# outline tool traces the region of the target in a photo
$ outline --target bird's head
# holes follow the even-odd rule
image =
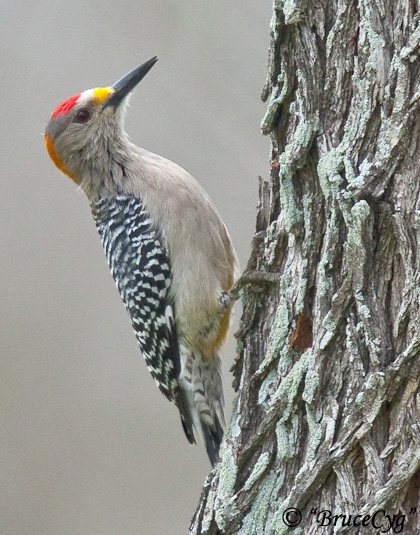
[[[154,57],[132,70],[110,87],[98,88],[86,90],[63,101],[55,108],[46,127],[44,137],[47,152],[57,167],[80,185],[90,173],[105,172],[113,151],[117,151],[125,135],[123,129],[124,104],[127,100],[127,96],[149,71],[158,60]]]

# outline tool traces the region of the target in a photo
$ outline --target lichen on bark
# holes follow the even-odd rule
[[[234,373],[238,396],[221,451],[221,461],[209,475],[190,532],[196,535],[267,535],[292,533],[285,520],[285,511],[291,507],[299,509],[303,518],[293,533],[355,533],[355,526],[338,524],[320,527],[310,510],[328,509],[337,515],[373,515],[378,509],[405,519],[404,533],[419,533],[420,522],[411,510],[420,510],[420,280],[418,243],[420,238],[420,6],[418,1],[362,0],[274,0],[267,80],[262,95],[269,105],[261,126],[272,142],[269,181],[261,182],[256,231],[267,231],[255,261],[255,269],[277,273],[280,281],[258,289],[245,288],[244,317],[248,324],[242,327]]]

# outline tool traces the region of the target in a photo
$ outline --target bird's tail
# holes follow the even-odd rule
[[[179,382],[188,412],[194,427],[205,445],[212,467],[217,462],[219,449],[223,435],[223,428],[225,424],[223,410],[224,402],[222,382],[220,372],[220,357],[216,352],[210,357],[189,350],[181,346],[181,372],[179,378]]]

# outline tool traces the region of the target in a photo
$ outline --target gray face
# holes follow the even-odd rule
[[[77,183],[85,186],[85,192],[91,189],[90,184],[94,178],[102,177],[105,181],[108,174],[112,175],[112,161],[121,151],[121,144],[126,137],[122,127],[125,105],[128,95],[150,70],[158,59],[153,57],[131,71],[124,76],[111,87],[91,89],[68,99],[57,107],[46,127],[45,140],[48,153],[59,169],[67,174]]]
[[[70,112],[66,115],[58,115],[50,119],[46,126],[45,134],[49,136],[53,143],[59,135],[64,131],[73,119],[74,114]]]
[[[74,131],[78,131],[83,132],[89,124],[97,122],[104,108],[105,103],[108,99],[111,92],[108,88],[100,89],[87,90],[75,97],[71,97],[59,105],[54,112],[46,127],[45,133],[55,142],[60,135],[66,131],[69,127]],[[100,91],[100,98],[96,95]]]
[[[46,127],[45,134],[49,155],[57,166],[79,184],[85,179],[86,170],[91,170],[100,165],[102,171],[108,155],[112,150],[117,140],[122,134],[122,113],[124,106],[118,107],[106,106],[109,97],[113,95],[113,90],[109,88],[100,88],[84,91],[78,98],[72,97],[63,103],[59,105]]]

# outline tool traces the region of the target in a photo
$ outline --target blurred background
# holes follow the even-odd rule
[[[1,126],[0,239],[0,531],[1,535],[185,535],[210,466],[203,446],[190,447],[182,431],[177,409],[159,393],[141,356],[126,313],[108,268],[86,198],[68,178],[58,172],[44,152],[42,133],[51,112],[60,101],[86,88],[110,85],[133,67],[156,54],[160,60],[135,92],[128,114],[126,127],[133,142],[177,162],[197,178],[212,197],[232,235],[243,267],[247,261],[254,227],[259,175],[268,176],[269,141],[261,136],[259,125],[266,109],[259,96],[265,80],[271,1],[238,0],[205,2],[195,0],[47,1],[1,0],[0,34],[2,114]],[[232,328],[223,360],[227,418],[230,414],[233,395],[229,370],[236,352]],[[235,325],[242,312],[237,304]]]

